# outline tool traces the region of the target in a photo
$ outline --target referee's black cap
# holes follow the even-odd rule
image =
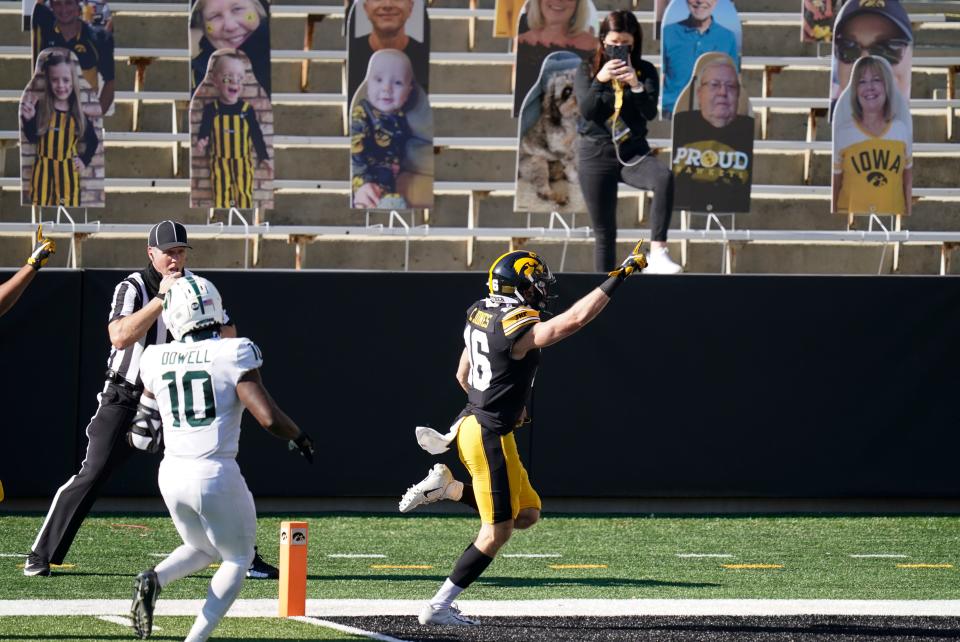
[[[152,227],[148,236],[148,246],[157,248],[164,251],[176,247],[184,247],[192,249],[187,240],[187,232],[185,226],[178,221],[168,220],[164,220]]]

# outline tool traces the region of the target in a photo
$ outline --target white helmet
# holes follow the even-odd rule
[[[199,276],[189,275],[176,280],[165,296],[162,315],[165,324],[176,341],[185,335],[199,329],[224,323],[224,314],[221,296],[212,282]]]

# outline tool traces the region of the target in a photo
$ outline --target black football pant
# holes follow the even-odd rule
[[[618,262],[616,254],[617,223],[616,216],[618,185],[620,181],[637,188],[653,191],[650,220],[652,241],[666,241],[673,208],[673,175],[669,168],[652,156],[648,156],[634,166],[624,166],[618,161],[612,140],[581,137],[578,144],[578,169],[580,186],[589,213],[596,238],[595,253],[595,269],[600,272],[607,272],[615,268]],[[635,159],[624,159],[632,163]]]
[[[135,416],[140,395],[139,391],[123,388],[109,382],[98,397],[100,404],[86,430],[88,441],[86,453],[79,472],[68,479],[58,490],[54,497],[45,520],[32,547],[34,553],[51,563],[58,564],[62,563],[81,525],[111,474],[130,457],[133,450],[126,442],[126,434]]]

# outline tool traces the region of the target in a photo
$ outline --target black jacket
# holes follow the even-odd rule
[[[649,61],[642,60],[637,71],[645,91],[634,94],[628,87],[624,89],[620,117],[631,131],[630,138],[621,144],[621,157],[626,158],[647,153],[650,148],[646,140],[647,130],[647,122],[657,117],[660,86],[656,69]],[[579,68],[575,80],[575,91],[581,116],[578,125],[578,133],[584,137],[611,140],[611,132],[608,121],[614,112],[615,98],[613,83],[602,83],[596,80],[592,70],[593,59],[586,59]]]

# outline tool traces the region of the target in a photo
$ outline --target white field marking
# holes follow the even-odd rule
[[[132,629],[132,622],[129,616],[100,615],[98,619]],[[162,631],[163,629],[155,624],[151,627],[153,631]]]
[[[829,615],[945,616],[960,617],[960,600],[830,600],[698,599],[638,599],[634,600],[569,599],[565,600],[487,601],[463,601],[458,603],[466,614],[479,616],[546,617],[573,616],[632,616],[655,615],[680,616],[748,616]],[[125,615],[129,613],[130,599],[117,600],[0,600],[0,616]],[[417,615],[424,604],[423,600],[335,600],[307,599],[306,612],[310,617]],[[240,599],[235,602],[228,613],[228,617],[249,617],[276,618],[277,599]],[[202,608],[204,600],[166,600],[162,598],[157,603],[155,614],[159,616],[195,616]]]
[[[900,554],[850,554],[849,557],[854,558],[908,558],[908,555]]]
[[[559,558],[563,556],[558,553],[543,553],[539,554],[535,553],[510,553],[501,555],[501,557],[516,558]]]
[[[164,558],[168,557],[171,553],[150,553],[149,556],[159,558]]]
[[[0,553],[0,557],[5,558],[25,558],[29,556],[27,554],[13,553]]]
[[[731,554],[717,553],[677,553],[676,556],[682,558],[732,558],[735,556]]]
[[[303,616],[293,616],[288,619],[290,619],[321,627],[330,628],[342,632],[357,635],[384,642],[404,642],[403,640],[386,635],[357,628],[337,623],[332,621]]]
[[[327,554],[326,557],[331,558],[385,558],[388,557],[384,554],[375,554],[353,553],[343,553],[341,554]]]

